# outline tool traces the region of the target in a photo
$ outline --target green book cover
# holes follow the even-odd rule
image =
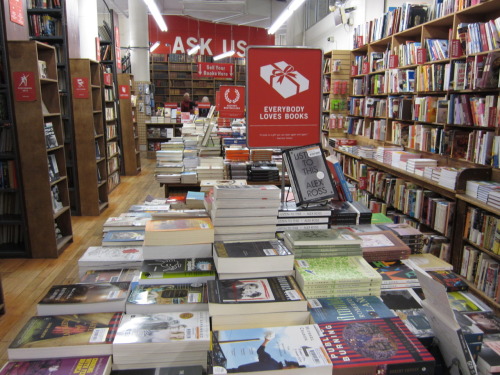
[[[393,223],[393,220],[388,217],[382,213],[372,213],[372,217],[371,222],[373,224],[378,224]]]

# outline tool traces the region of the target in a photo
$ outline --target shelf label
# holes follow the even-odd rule
[[[398,55],[390,55],[389,62],[389,69],[394,69],[398,67],[399,65],[399,59]]]
[[[424,64],[427,60],[427,52],[425,48],[418,48],[417,51],[417,64],[422,65],[420,64]]]
[[[368,74],[370,69],[370,66],[368,62],[363,62],[362,65],[362,74]]]
[[[73,95],[75,99],[86,99],[90,97],[89,90],[89,82],[87,77],[73,77]]]
[[[112,84],[112,74],[110,73],[103,73],[103,77],[104,85],[111,86]]]
[[[226,118],[241,118],[245,117],[245,86],[220,86],[220,94],[219,113],[219,117]]]
[[[321,68],[323,63],[323,54],[320,48],[252,47],[247,48],[247,143],[248,147],[267,148],[282,148],[308,145],[320,142],[322,82]]]
[[[198,65],[198,73],[199,77],[218,78],[234,79],[234,64],[226,63],[214,63],[200,62],[196,65]]]
[[[35,80],[35,76],[34,72],[13,72],[13,81],[15,96],[15,101],[35,101],[37,100]]]
[[[10,21],[19,25],[24,26],[24,21],[23,2],[20,0],[9,0]]]
[[[119,85],[119,98],[122,99],[130,99],[130,86],[128,85]]]
[[[463,55],[463,51],[462,46],[459,39],[453,39],[451,42],[451,58],[457,58],[462,56]]]

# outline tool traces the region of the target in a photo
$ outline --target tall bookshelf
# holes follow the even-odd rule
[[[182,101],[184,92],[188,92],[191,96],[191,100],[200,102],[204,95],[208,97],[211,103],[215,103],[215,93],[221,85],[239,85],[244,86],[246,83],[246,67],[244,58],[230,58],[218,61],[216,63],[227,63],[234,64],[234,78],[230,79],[213,78],[199,77],[197,63],[200,62],[212,62],[212,56],[177,54],[151,54],[150,63],[150,70],[152,83],[154,86],[154,96],[155,102],[161,103],[166,102],[178,102]]]
[[[105,137],[103,123],[101,80],[100,66],[98,62],[87,59],[70,59],[70,65],[72,82],[74,124],[77,162],[76,167],[79,182],[78,186],[80,201],[80,214],[86,216],[98,216],[108,205],[107,178],[105,146]]]
[[[72,105],[72,99],[70,89],[70,79],[69,58],[79,56],[79,51],[74,51],[79,41],[77,22],[75,24],[75,10],[78,6],[76,0],[59,0],[59,6],[50,7],[55,2],[36,2],[29,0],[27,9],[30,39],[46,43],[55,47],[57,62],[57,75],[61,107],[61,116],[63,123],[66,164],[71,210],[75,213],[79,212],[78,180],[76,170],[76,157]]]
[[[345,129],[347,138],[356,140],[359,146],[399,146],[422,157],[437,160],[438,165],[453,168],[465,168],[459,173],[455,188],[448,188],[420,175],[370,159],[351,154],[343,148],[334,150],[343,160],[345,173],[359,188],[360,197],[371,203],[381,202],[401,213],[406,214],[426,230],[437,229],[407,208],[409,204],[401,206],[390,192],[397,184],[408,192],[419,191],[423,204],[429,200],[443,201],[453,207],[450,216],[450,230],[443,234],[449,238],[451,251],[449,258],[456,272],[460,270],[464,240],[463,216],[466,199],[463,195],[467,180],[485,180],[498,174],[490,161],[491,140],[499,136],[498,117],[490,114],[496,110],[499,90],[498,85],[483,85],[481,65],[487,66],[488,57],[491,52],[499,53],[483,35],[479,50],[471,50],[470,40],[481,40],[481,35],[467,36],[461,40],[461,36],[469,32],[458,27],[462,24],[485,23],[500,16],[499,0],[491,0],[470,7],[439,15],[419,25],[400,26],[398,30],[380,28],[381,23],[371,22],[355,28],[354,45],[351,55],[351,89],[349,101],[349,116]],[[477,103],[482,103],[486,109],[480,114]],[[484,298],[493,305],[491,298]],[[468,45],[462,49],[462,42]]]
[[[24,199],[20,185],[21,181],[19,172],[20,162],[17,145],[17,136],[12,105],[6,36],[4,18],[0,16],[0,65],[4,69],[0,69],[0,162],[3,170],[8,170],[6,177],[2,177],[0,187],[0,197],[2,204],[2,208],[0,212],[0,227],[2,235],[0,237],[0,257],[25,257],[30,255],[26,237],[26,224]],[[3,15],[3,2],[0,6]],[[12,180],[7,177],[12,177]]]
[[[64,135],[58,88],[56,51],[54,47],[36,41],[10,41],[8,45],[12,81],[11,86],[15,93],[20,84],[26,83],[26,92],[17,91],[14,98],[14,109],[18,139],[22,193],[24,197],[27,215],[26,219],[29,245],[32,258],[56,258],[72,239],[72,231],[68,184],[66,172]],[[40,65],[45,65],[46,69],[39,69]],[[42,79],[42,74],[47,77]]]
[[[125,175],[135,175],[140,172],[141,168],[139,145],[139,139],[136,112],[136,98],[134,90],[133,75],[122,73],[118,75],[118,87],[120,106],[120,124],[121,130],[120,130],[123,148],[122,149]]]

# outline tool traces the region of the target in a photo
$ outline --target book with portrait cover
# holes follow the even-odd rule
[[[383,302],[379,297],[373,296],[363,296],[359,297],[336,297],[312,299],[308,300],[312,319],[316,324],[340,321],[348,321],[352,320],[394,317],[395,315]]]
[[[241,313],[249,314],[254,313],[297,311],[307,311],[307,301],[294,278],[290,276],[285,276],[281,277],[275,277],[251,279],[236,279],[207,281],[208,290],[209,308],[210,315],[229,315]]]
[[[186,283],[184,284],[164,284],[136,285],[132,290],[127,300],[126,307],[126,311],[128,314],[177,311],[204,311],[208,310],[207,288],[206,283]]]
[[[66,375],[70,374],[89,375],[108,375],[111,371],[111,356],[96,356],[93,357],[52,358],[54,359],[30,361],[15,361],[6,363],[4,367],[0,371],[0,375]]]
[[[204,282],[210,280],[214,280],[216,275],[215,266],[212,258],[190,258],[186,259],[169,259],[145,260],[141,269],[141,275],[139,279],[139,284],[156,284],[181,282],[181,283]]]
[[[264,374],[282,373],[326,375],[332,375],[331,363],[321,342],[319,328],[315,325],[298,325],[296,326],[260,328],[243,329],[214,331],[212,337],[212,349],[209,353],[208,374],[242,373],[247,374]],[[292,369],[289,373],[286,369]]]
[[[8,347],[8,354],[9,360],[19,360],[53,358],[55,352],[60,357],[72,357],[77,353],[82,356],[112,355],[112,343],[115,337],[117,328],[123,313],[96,313],[94,314],[75,314],[69,315],[35,316],[28,321]]]
[[[312,145],[290,148],[283,151],[283,159],[288,173],[295,199],[297,205],[339,198],[332,176],[329,170],[320,144],[312,144]]]
[[[401,373],[418,375],[434,373],[435,362],[434,358],[423,346],[398,317],[391,318],[369,319],[341,322],[323,323],[319,324],[323,334],[322,340],[333,364],[333,373],[338,375],[355,373],[372,374],[380,373],[389,374]]]

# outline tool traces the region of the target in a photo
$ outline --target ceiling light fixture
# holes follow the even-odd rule
[[[214,56],[213,59],[215,61],[222,59],[226,57],[230,57],[230,56],[234,55],[235,51],[234,50],[230,50],[230,51],[225,52],[221,54]]]
[[[147,5],[150,12],[154,18],[158,26],[162,32],[166,32],[168,29],[166,24],[155,2],[155,0],[144,0],[145,4]]]
[[[151,45],[149,50],[151,53],[159,47],[160,43],[158,40],[157,42],[156,42],[152,45]]]
[[[296,10],[306,1],[304,0],[293,0],[284,10],[268,30],[268,34],[274,34],[289,18],[293,13]]]
[[[195,45],[195,46],[188,50],[187,53],[189,55],[191,55],[195,54],[199,49],[200,51],[200,45]]]

